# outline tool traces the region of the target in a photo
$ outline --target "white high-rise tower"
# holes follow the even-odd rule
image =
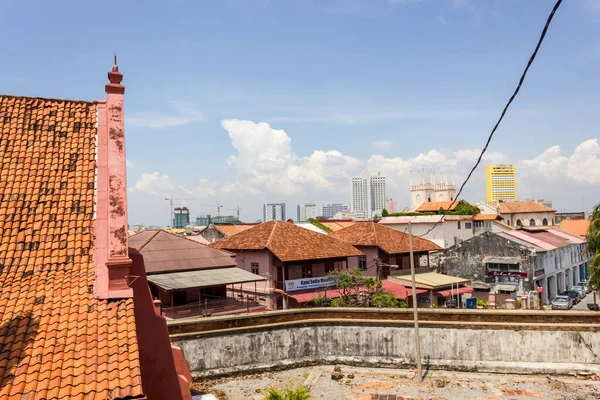
[[[351,178],[351,210],[356,219],[370,219],[376,214],[380,214],[385,207],[386,197],[386,180],[384,176],[379,173],[372,176],[368,170],[362,173],[361,176]]]

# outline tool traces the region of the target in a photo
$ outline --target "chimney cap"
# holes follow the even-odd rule
[[[117,56],[115,52],[114,59],[114,64],[112,68],[111,72],[108,73],[108,78],[110,83],[105,86],[105,91],[109,94],[124,94],[125,88],[121,83],[123,78],[123,74],[119,72],[117,61]]]

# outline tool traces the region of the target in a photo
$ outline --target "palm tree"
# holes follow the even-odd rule
[[[590,286],[594,292],[594,304],[596,304],[596,292],[600,290],[600,202],[594,208],[590,218],[591,221],[589,227],[586,237],[587,242],[586,249],[591,256],[591,258],[588,264],[592,270],[589,282]]]

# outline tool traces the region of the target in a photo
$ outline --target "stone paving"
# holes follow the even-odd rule
[[[525,400],[529,399],[562,400],[577,400],[600,399],[600,378],[594,374],[581,376],[517,375],[467,373],[440,371],[429,371],[421,384],[415,380],[415,371],[407,370],[368,368],[341,366],[339,371],[334,373],[334,366],[315,366],[276,372],[268,372],[235,378],[229,378],[201,383],[206,392],[214,393],[218,400],[263,400],[265,396],[260,393],[268,387],[279,387],[306,385],[310,388],[312,399],[341,400],[431,400]],[[332,374],[338,374],[336,380],[332,380]]]

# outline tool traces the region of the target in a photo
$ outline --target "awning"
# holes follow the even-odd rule
[[[147,276],[148,281],[165,290],[173,290],[194,288],[213,287],[234,284],[238,284],[251,282],[264,281],[264,277],[252,273],[236,267],[224,268],[201,270],[167,273],[151,275]]]
[[[290,294],[289,297],[294,299],[299,303],[304,303],[323,295],[330,299],[341,297],[342,293],[339,289],[333,288],[325,292],[324,290],[301,293]],[[382,286],[386,291],[391,292],[399,299],[404,300],[412,294],[412,290],[399,283],[386,280],[382,280]],[[427,290],[417,289],[415,293],[420,294],[427,292]],[[361,287],[361,291],[366,288]]]
[[[490,257],[485,257],[483,261],[484,263],[505,264],[518,264],[519,262],[519,258],[517,257],[498,257],[488,256]]]
[[[436,294],[443,297],[447,297],[452,295],[454,294],[455,295],[467,293],[471,293],[475,290],[471,287],[470,287],[464,286],[466,287],[459,287],[458,289],[450,290],[437,291]]]
[[[493,289],[495,292],[500,291],[502,291],[513,292],[517,290],[517,286],[516,285],[502,284],[496,284]]]

